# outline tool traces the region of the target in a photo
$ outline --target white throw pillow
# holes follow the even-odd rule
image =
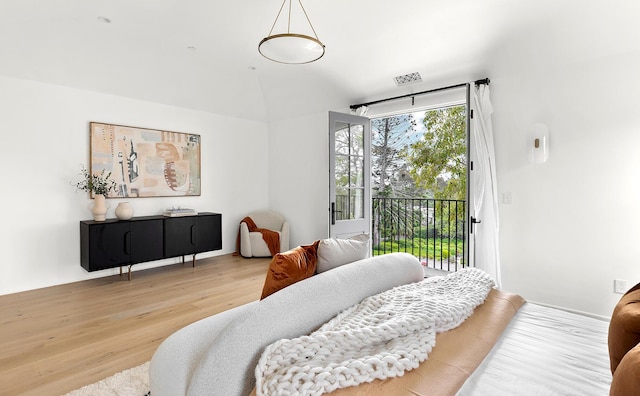
[[[325,239],[321,240],[318,246],[317,257],[317,262],[316,273],[321,273],[336,267],[369,257],[369,238],[367,234],[360,234],[348,239]]]

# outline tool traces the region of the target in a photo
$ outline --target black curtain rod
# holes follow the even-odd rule
[[[462,83],[453,85],[410,94],[389,98],[369,102],[360,104],[350,105],[350,109],[354,110],[360,107],[365,106],[401,99],[411,97],[417,96],[425,94],[437,92],[450,89],[463,87],[467,85],[467,83]],[[480,85],[484,84],[488,85],[490,82],[490,78],[486,78],[474,81],[474,85]]]

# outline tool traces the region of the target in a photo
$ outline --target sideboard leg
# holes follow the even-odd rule
[[[132,271],[131,273],[132,264],[128,266],[128,280],[131,281],[132,277]]]
[[[192,267],[195,268],[196,256],[196,254],[193,254],[192,261]]]

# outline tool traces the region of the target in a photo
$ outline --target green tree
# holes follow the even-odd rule
[[[406,143],[407,136],[414,132],[416,123],[412,114],[404,114],[402,115],[371,119],[372,139],[372,173],[373,189],[376,193],[376,196],[394,196],[406,187],[407,183],[406,173],[406,159],[403,153]]]
[[[455,199],[462,200],[466,199],[466,177],[467,167],[466,152],[467,148],[466,139],[466,111],[464,105],[427,111],[423,120],[425,132],[421,140],[414,142],[406,152],[406,159],[410,166],[410,172],[417,186],[433,192],[435,199]]]

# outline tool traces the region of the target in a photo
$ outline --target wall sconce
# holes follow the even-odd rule
[[[539,123],[535,123],[529,129],[527,135],[528,158],[530,163],[535,164],[540,164],[547,161],[549,154],[549,129],[545,124]]]

